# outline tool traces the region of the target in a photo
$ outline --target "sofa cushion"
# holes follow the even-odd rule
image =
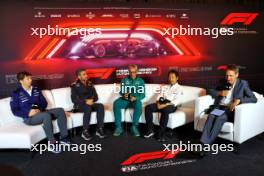
[[[10,98],[11,100],[10,96],[9,98],[0,99],[0,127],[10,123],[19,123],[23,122],[23,119],[18,117],[14,116],[11,110],[10,103]]]
[[[143,104],[147,104],[156,102],[158,96],[161,89],[161,84],[146,84],[145,87],[145,97],[142,101]]]
[[[259,100],[264,98],[263,95],[256,92],[253,92],[257,99]]]
[[[31,144],[34,144],[46,138],[46,136],[43,129],[41,125],[31,126],[29,126],[23,123],[10,123],[12,124],[8,124],[3,127],[0,128],[0,148],[31,148]]]
[[[208,117],[208,115],[206,114],[204,115],[202,115],[200,119],[198,121],[196,125],[198,126],[194,129],[197,129],[199,131],[203,131],[204,126]],[[234,131],[234,127],[233,123],[229,122],[225,122],[221,130],[221,132],[226,133],[230,133]]]
[[[169,117],[169,119],[167,127],[173,129],[175,128],[191,122],[193,121],[194,111],[194,109],[189,107],[180,107],[182,108],[178,108],[175,113],[171,113]]]
[[[115,100],[119,97],[121,96],[119,95],[117,87],[121,86],[118,84],[101,84],[99,85],[95,85],[95,88],[97,92],[98,96],[98,102],[104,104],[106,104],[112,106],[112,105],[114,101]]]
[[[47,102],[47,109],[51,109],[56,107],[55,104],[53,96],[50,90],[42,90],[42,93],[45,98]]]
[[[183,89],[182,106],[187,107],[195,108],[194,107],[195,99],[201,96],[205,95],[205,93],[206,93],[204,89],[196,87],[187,86],[183,86],[182,85]]]
[[[70,87],[67,87],[65,88],[52,89],[51,91],[53,96],[54,102],[56,107],[60,107],[64,109],[65,111],[69,111],[73,109],[73,104],[71,100],[71,91]]]

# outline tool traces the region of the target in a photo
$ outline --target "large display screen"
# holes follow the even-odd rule
[[[223,74],[221,70],[228,64],[237,64],[240,68],[240,77],[248,80],[253,90],[262,93],[264,89],[264,72],[262,62],[264,56],[261,44],[264,30],[263,15],[259,9],[241,7],[240,5],[219,6],[200,4],[192,5],[176,4],[172,7],[143,6],[138,5],[128,6],[121,4],[114,6],[109,6],[105,4],[91,4],[82,5],[66,3],[60,4],[39,2],[39,3],[14,2],[12,3],[1,3],[1,39],[0,48],[1,52],[0,61],[1,65],[0,76],[0,97],[7,97],[13,89],[17,86],[16,73],[25,70],[31,72],[36,83],[43,89],[49,89],[69,86],[74,81],[76,68],[85,68],[89,76],[95,84],[110,83],[115,83],[128,74],[127,65],[132,64],[137,64],[139,68],[139,75],[148,83],[166,83],[168,70],[174,68],[179,70],[181,84],[207,88],[213,86]]]

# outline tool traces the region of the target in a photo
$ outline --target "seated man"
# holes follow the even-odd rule
[[[132,125],[131,130],[132,135],[137,137],[141,135],[140,134],[138,130],[138,124],[142,111],[142,105],[141,101],[145,96],[145,87],[144,80],[138,77],[137,76],[137,65],[131,64],[133,65],[129,65],[129,76],[121,80],[120,87],[121,85],[121,89],[120,93],[121,97],[116,100],[115,101],[113,106],[115,119],[115,123],[116,127],[113,135],[115,136],[119,136],[123,133],[123,129],[121,125],[121,109],[133,108],[134,110],[133,117],[133,121]]]
[[[80,112],[84,112],[83,119],[83,131],[81,137],[85,140],[91,140],[92,136],[89,131],[90,120],[92,111],[96,111],[97,123],[96,137],[97,136],[99,136],[99,138],[104,138],[105,136],[103,128],[104,126],[104,108],[103,104],[99,103],[94,103],[98,100],[98,96],[96,90],[93,85],[91,81],[89,81],[86,71],[84,69],[80,69],[76,71],[77,80],[71,85],[71,98],[74,104],[74,109]]]
[[[212,144],[215,140],[220,132],[223,125],[226,121],[234,122],[234,111],[236,106],[240,104],[247,103],[256,103],[257,101],[256,97],[250,89],[248,84],[246,80],[241,80],[238,78],[239,74],[239,68],[235,65],[228,65],[226,71],[225,75],[225,80],[221,80],[219,84],[216,89],[212,89],[208,90],[208,94],[212,96],[215,100],[213,108],[210,111],[206,122],[203,131],[202,135],[200,140],[202,144]]]
[[[67,127],[67,121],[65,113],[62,108],[58,108],[47,110],[46,111],[47,103],[41,91],[36,87],[32,85],[32,77],[30,73],[26,72],[19,72],[17,75],[17,79],[20,85],[12,94],[10,105],[12,111],[15,116],[22,117],[24,121],[27,125],[37,125],[42,124],[46,135],[50,144],[57,144],[53,132],[52,118],[55,117],[57,121],[60,131],[60,142],[64,144],[69,144],[69,141]],[[60,152],[57,147],[52,147],[48,150],[54,153],[58,153]]]
[[[177,107],[181,102],[181,100],[183,93],[182,87],[178,84],[179,73],[175,70],[170,70],[168,74],[168,79],[169,85],[166,85],[162,86],[161,91],[157,99],[156,103],[150,104],[146,106],[145,111],[145,117],[147,125],[147,132],[144,136],[145,138],[149,138],[153,136],[154,135],[153,126],[153,112],[159,112],[161,113],[160,124],[160,129],[158,135],[158,140],[161,141],[165,141],[165,132],[167,125],[169,117],[169,114],[175,112],[177,108]]]

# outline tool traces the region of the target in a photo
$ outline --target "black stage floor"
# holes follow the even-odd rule
[[[246,175],[259,176],[264,174],[264,138],[263,134],[249,140],[240,145],[239,153],[231,152],[221,152],[216,155],[210,153],[202,159],[189,152],[180,152],[174,158],[168,159],[153,159],[136,164],[132,164],[128,166],[122,166],[121,163],[133,155],[136,154],[148,152],[162,151],[164,148],[163,144],[153,139],[145,139],[141,137],[134,137],[130,135],[128,125],[126,125],[128,131],[118,138],[111,135],[114,128],[113,124],[106,124],[106,131],[109,136],[105,139],[96,138],[89,142],[82,140],[79,133],[73,137],[73,142],[77,144],[101,144],[102,151],[92,152],[88,152],[82,156],[79,152],[64,152],[60,154],[54,154],[47,152],[41,155],[38,153],[32,156],[31,152],[24,150],[0,150],[0,176],[11,175],[19,175],[19,170],[21,175],[30,176],[119,176],[123,175],[150,176],[158,176],[162,175],[169,176],[208,175],[221,176],[225,175],[240,176]],[[199,141],[200,133],[193,130],[193,124],[189,124],[172,131],[172,135],[166,143],[173,144],[179,143],[179,140],[186,141]],[[223,143],[227,144],[231,142],[221,139],[217,139],[216,143]],[[140,129],[144,129],[143,124]],[[46,141],[41,142],[46,144]]]

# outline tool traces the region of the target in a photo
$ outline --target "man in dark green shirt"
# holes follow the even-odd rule
[[[134,65],[129,65],[129,76],[122,79],[120,84],[121,88],[120,95],[122,96],[116,100],[115,99],[114,106],[114,112],[116,129],[113,135],[116,136],[120,136],[123,131],[123,129],[121,125],[121,111],[122,109],[133,108],[134,110],[133,117],[133,121],[131,129],[131,133],[135,136],[140,136],[140,134],[138,130],[138,124],[142,111],[142,104],[141,100],[145,97],[145,85],[144,80],[138,77],[137,76],[137,66],[133,64]]]

